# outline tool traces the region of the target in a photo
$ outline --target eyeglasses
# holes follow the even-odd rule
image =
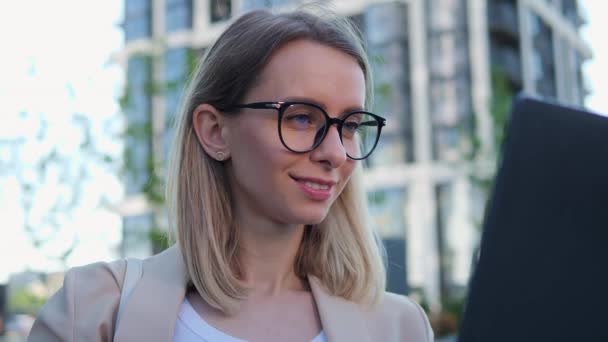
[[[375,114],[364,111],[355,111],[346,113],[340,118],[331,118],[324,109],[315,104],[304,102],[256,102],[247,104],[234,105],[233,108],[267,109],[274,109],[278,111],[278,130],[280,139],[283,145],[289,150],[296,153],[304,153],[312,151],[320,145],[329,131],[331,125],[336,124],[340,139],[348,157],[354,160],[362,160],[370,156],[377,145],[382,129],[386,124],[386,119]]]

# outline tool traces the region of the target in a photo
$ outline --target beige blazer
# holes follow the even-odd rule
[[[115,321],[126,265],[124,259],[110,263],[97,263],[72,269],[66,273],[63,287],[49,299],[38,315],[28,339],[31,342],[69,341],[74,342],[97,341],[113,341]],[[372,311],[339,297],[331,296],[316,277],[309,277],[312,293],[318,309],[323,328],[329,342],[346,342],[359,341],[363,342],[384,341],[431,342],[433,338],[428,320],[419,306],[406,297],[387,293],[379,306]],[[179,248],[174,246],[162,253],[143,260],[143,274],[125,305],[114,342],[138,341],[172,341],[178,312],[185,295],[188,279]]]

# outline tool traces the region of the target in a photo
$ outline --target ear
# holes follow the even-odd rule
[[[193,122],[192,123],[199,142],[205,151],[211,158],[222,161],[227,159],[229,155],[229,148],[226,138],[226,121],[224,115],[211,105],[207,104],[200,104],[194,110],[192,118]]]

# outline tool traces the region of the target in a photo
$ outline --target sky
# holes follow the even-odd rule
[[[0,142],[25,141],[16,156],[6,148],[0,150],[0,159],[18,158],[27,178],[32,178],[31,164],[54,147],[68,158],[78,159],[78,147],[83,138],[82,130],[72,121],[72,113],[83,113],[90,119],[93,133],[100,150],[111,156],[120,157],[122,146],[113,137],[124,124],[119,114],[117,100],[122,89],[123,75],[121,68],[110,61],[110,55],[123,45],[123,37],[119,25],[122,15],[123,0],[86,1],[78,0],[22,0],[0,2],[0,40],[3,52],[0,58],[0,102],[2,106],[2,122],[0,126]],[[80,243],[68,261],[70,266],[114,258],[114,248],[120,240],[120,216],[99,206],[99,199],[102,193],[111,201],[119,201],[122,196],[122,188],[116,176],[100,167],[91,167],[92,179],[82,186],[82,201],[71,217],[61,218],[60,224],[64,227],[65,234],[78,237]],[[0,217],[2,221],[0,234],[0,283],[7,280],[8,274],[26,269],[57,270],[62,266],[45,255],[56,255],[63,246],[59,243],[55,250],[51,248],[42,253],[33,248],[28,236],[23,233],[23,215],[19,200],[20,188],[11,170],[0,170]],[[51,170],[47,187],[37,192],[37,203],[51,202],[56,196],[70,190],[58,183],[58,171]],[[48,121],[45,137],[41,143],[37,143],[35,138],[42,128],[39,123],[42,114]],[[38,204],[33,211],[38,221],[46,206]]]
[[[119,112],[117,101],[124,85],[123,70],[111,62],[110,56],[123,46],[123,36],[119,26],[122,16],[123,0],[86,1],[78,0],[21,0],[0,2],[0,40],[3,52],[0,58],[0,103],[2,107],[2,121],[0,125],[0,160],[18,159],[27,177],[33,176],[26,171],[30,165],[52,148],[56,148],[69,158],[79,158],[77,147],[83,139],[82,132],[70,117],[74,113],[84,113],[91,121],[96,142],[104,153],[120,159],[122,147],[116,135],[124,125]],[[120,240],[121,222],[117,214],[98,204],[102,193],[111,203],[118,203],[123,195],[122,185],[114,174],[100,167],[92,167],[90,171],[94,178],[82,185],[83,200],[71,216],[60,220],[67,236],[76,236],[81,242],[68,260],[67,267],[116,258],[115,250]],[[57,252],[50,249],[42,253],[33,247],[23,228],[23,213],[18,199],[21,194],[16,178],[7,170],[0,170],[0,275],[0,283],[4,282],[10,274],[28,269],[53,271],[61,269],[62,265],[45,256]],[[593,59],[585,63],[583,70],[592,93],[587,98],[587,106],[595,111],[608,113],[608,83],[603,78],[608,72],[608,43],[605,36],[608,31],[608,21],[603,16],[608,6],[605,0],[580,0],[589,24],[581,31],[594,53]],[[54,182],[52,175],[48,187],[40,190],[37,199],[42,203],[51,201],[67,189]],[[49,122],[43,142],[36,142],[35,138],[40,131],[39,117],[45,117]],[[2,142],[24,142],[17,156],[7,148],[1,149]],[[38,217],[46,208],[42,204],[33,211]],[[58,243],[57,250],[66,247]],[[56,170],[53,177],[59,177]]]
[[[581,30],[582,37],[589,43],[593,54],[593,58],[585,63],[583,69],[591,93],[586,100],[586,107],[603,114],[608,114],[608,97],[606,93],[608,90],[608,84],[605,79],[608,74],[608,42],[605,35],[608,31],[608,22],[605,17],[606,10],[608,10],[608,2],[604,0],[584,0],[580,1],[582,11],[589,23]]]

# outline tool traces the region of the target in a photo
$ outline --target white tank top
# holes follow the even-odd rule
[[[229,335],[215,328],[209,324],[201,317],[196,312],[186,297],[181,305],[176,324],[173,340],[173,342],[248,342],[246,341]],[[323,331],[310,342],[328,342]]]

